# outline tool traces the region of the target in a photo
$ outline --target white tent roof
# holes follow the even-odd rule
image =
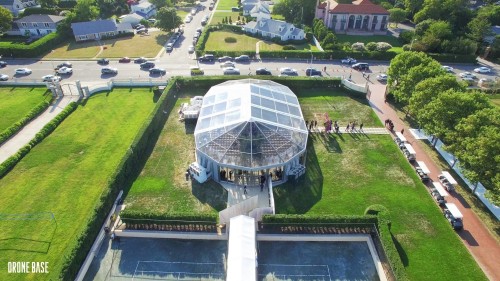
[[[254,218],[242,215],[230,219],[230,227],[228,249],[227,281],[256,281],[256,268],[257,264],[256,257],[256,245],[255,222]]]
[[[444,171],[443,170],[442,174],[449,182],[449,183],[453,185],[457,185],[456,179],[455,181],[454,178],[448,173],[450,172]]]
[[[412,146],[408,143],[404,143],[404,145],[410,154],[411,154],[415,155],[416,153]]]
[[[417,161],[418,165],[422,170],[425,174],[430,174],[430,171],[426,165],[423,161]]]
[[[459,219],[463,218],[463,216],[457,207],[454,203],[446,203],[445,205],[446,207],[450,212],[454,218]]]
[[[404,135],[399,132],[397,132],[395,133],[396,137],[397,137],[403,142],[407,142],[407,140],[404,136]]]
[[[447,191],[444,188],[439,182],[432,182],[433,185],[436,190],[439,194],[440,195],[443,197],[445,197],[449,195]]]

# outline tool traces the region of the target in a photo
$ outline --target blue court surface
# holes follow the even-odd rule
[[[118,241],[106,239],[103,243],[99,252],[93,260],[85,277],[85,281],[94,280],[111,281],[134,280],[138,281],[151,280],[224,280],[227,249],[227,241],[209,240],[150,239],[143,238],[122,238]]]

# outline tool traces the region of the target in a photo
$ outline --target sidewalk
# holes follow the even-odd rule
[[[450,194],[447,200],[450,203],[455,203],[464,217],[463,223],[465,228],[457,233],[478,264],[490,280],[500,280],[500,268],[499,264],[500,254],[500,246],[499,244],[466,202],[461,195],[455,192]],[[399,131],[404,128],[405,132],[409,132],[409,128],[405,127],[404,122],[399,119],[395,111],[384,101],[385,85],[380,85],[370,84],[371,95],[369,103],[381,120],[391,119],[395,126],[395,131]],[[414,148],[417,154],[417,160],[425,162],[430,171],[430,176],[433,181],[438,181],[437,176],[442,171],[427,154],[423,148],[426,144],[418,140],[410,133],[405,133],[405,136]]]
[[[0,146],[0,163],[2,163],[17,152],[21,148],[30,142],[40,130],[56,116],[70,103],[77,100],[79,96],[64,96],[51,105],[50,105],[48,109],[21,129],[18,133],[11,138]]]

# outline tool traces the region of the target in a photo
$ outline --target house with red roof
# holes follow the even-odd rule
[[[387,28],[389,17],[389,13],[386,9],[367,0],[356,0],[349,4],[340,3],[333,0],[329,0],[323,1],[317,0],[315,15],[316,18],[321,19],[328,28],[338,34],[361,35],[385,35],[387,32]]]

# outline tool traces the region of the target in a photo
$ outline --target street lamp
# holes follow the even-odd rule
[[[313,56],[312,50],[309,50],[309,51],[311,54],[310,68],[312,68]]]
[[[410,46],[410,51],[412,51],[412,47],[414,42],[418,40],[415,38],[416,39],[412,39]]]

